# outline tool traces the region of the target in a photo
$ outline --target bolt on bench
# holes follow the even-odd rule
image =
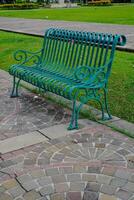
[[[68,129],[70,130],[78,128],[78,120],[79,112],[83,105],[87,103],[90,100],[95,100],[100,104],[102,112],[102,120],[106,119],[104,112],[105,110],[107,113],[107,119],[112,119],[108,108],[107,97],[107,93],[108,91],[107,86],[115,51],[116,45],[125,45],[126,41],[126,37],[122,35],[115,35],[102,33],[88,32],[84,32],[50,28],[45,32],[44,38],[43,45],[41,50],[34,53],[27,51],[23,50],[19,50],[14,53],[14,57],[16,61],[19,61],[19,64],[15,64],[10,67],[9,72],[13,77],[13,89],[10,97],[18,97],[18,90],[19,84],[21,80],[25,81],[37,87],[42,90],[51,92],[61,96],[72,101],[72,114],[69,125]]]

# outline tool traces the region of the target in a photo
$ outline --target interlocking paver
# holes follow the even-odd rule
[[[110,183],[110,185],[118,187],[123,187],[127,182],[127,180],[115,177],[115,178],[112,179]]]
[[[100,192],[105,193],[103,194],[114,195],[117,189],[117,188],[118,187],[114,186],[103,184],[100,189]]]
[[[54,187],[51,183],[50,185],[47,185],[40,190],[41,195],[48,195],[54,193]]]
[[[56,184],[55,185],[55,191],[58,193],[68,192],[70,189],[68,183],[58,183]]]
[[[48,176],[53,176],[59,174],[59,169],[57,168],[48,168],[50,169],[46,169],[46,171],[45,171]]]
[[[101,174],[97,175],[97,182],[100,183],[105,184],[109,184],[112,178],[112,177],[106,175],[102,175]]]
[[[76,173],[77,174],[73,173],[75,174],[71,174],[67,175],[67,181],[72,182],[76,182],[81,181],[81,175]]]
[[[52,184],[52,178],[48,176],[42,178],[41,177],[37,180],[40,185],[42,186],[50,184]]]
[[[82,181],[95,182],[96,180],[96,175],[94,174],[82,174]]]
[[[31,175],[27,174],[24,174],[24,175],[17,177],[17,179],[21,184],[25,182],[28,182],[33,180]]]
[[[1,194],[0,196],[0,200],[13,200],[13,197],[9,196],[11,195],[5,194]]]
[[[78,199],[76,200],[81,200],[81,192],[68,192],[66,196],[66,200],[73,200]]]
[[[31,191],[30,191],[24,194],[24,196],[23,196],[25,200],[36,200],[41,198],[39,197],[41,197],[39,193],[33,190]]]
[[[85,182],[73,182],[71,183],[70,184],[70,190],[73,191],[84,191],[85,186]]]
[[[85,191],[89,191],[98,192],[100,188],[100,184],[99,184],[95,182],[92,182],[88,183],[85,189]]]
[[[99,200],[118,200],[115,196],[111,196],[106,194],[102,194],[99,198]]]
[[[51,200],[65,200],[65,195],[62,193],[58,193],[51,195]]]
[[[35,189],[39,187],[39,185],[33,180],[34,181],[30,181],[24,182],[22,184],[23,188],[25,188],[25,190],[29,191]]]
[[[130,191],[134,193],[134,183],[130,182],[129,182],[122,188],[128,191]]]
[[[93,200],[98,200],[99,194],[96,192],[89,191],[85,191],[83,196],[83,200],[90,200],[88,199]]]
[[[2,184],[3,187],[7,189],[8,189],[18,186],[18,184],[16,180],[15,179],[11,179],[7,181]]]
[[[57,184],[56,183],[66,182],[66,178],[65,175],[55,175],[57,176],[53,176],[52,179],[53,183]]]
[[[127,190],[119,189],[116,193],[116,195],[117,197],[122,199],[123,200],[129,199],[132,195],[134,193],[130,192],[126,191]]]
[[[14,187],[8,190],[8,193],[11,195],[13,195],[11,196],[15,198],[20,196],[24,194],[25,192],[23,188],[19,186],[15,187]]]

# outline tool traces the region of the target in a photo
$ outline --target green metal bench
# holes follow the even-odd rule
[[[23,50],[19,50],[15,52],[14,57],[16,61],[19,61],[19,63],[11,66],[9,72],[13,77],[13,89],[10,97],[18,97],[18,89],[20,81],[22,80],[32,84],[32,85],[36,86],[42,90],[51,92],[61,96],[72,101],[72,115],[70,120],[70,124],[68,129],[78,129],[78,119],[80,108],[90,100],[96,100],[100,104],[102,112],[102,120],[105,120],[106,116],[104,115],[104,111],[108,112],[107,113],[107,119],[112,119],[108,108],[107,97],[107,86],[108,80],[110,73],[115,51],[116,45],[125,45],[126,41],[126,37],[122,35],[116,35],[100,33],[90,32],[84,32],[50,28],[46,32],[44,37],[43,46],[41,50],[37,52],[33,53],[28,51]]]

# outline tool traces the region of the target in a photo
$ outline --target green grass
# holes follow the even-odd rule
[[[134,54],[132,53],[123,52],[119,51],[116,51],[115,59],[113,65],[112,69],[112,73],[109,82],[109,100],[110,108],[112,115],[114,115],[120,117],[129,121],[134,122]],[[3,32],[1,30],[0,35],[1,40],[0,51],[0,55],[1,61],[0,68],[7,71],[9,66],[14,63],[14,61],[12,55],[13,52],[18,49],[25,49],[34,51],[40,49],[40,48],[42,44],[42,38],[28,36],[20,34],[11,33]]]
[[[132,4],[128,4],[124,5],[110,6],[96,7],[98,6],[92,7],[84,7],[65,9],[67,8],[61,9],[45,9],[25,10],[0,10],[0,16],[11,17],[27,18],[38,19],[39,19],[60,20],[86,22],[108,23],[117,24],[124,24],[133,25],[134,23],[134,5]]]

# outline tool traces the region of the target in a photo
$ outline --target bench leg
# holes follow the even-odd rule
[[[14,75],[13,80],[13,87],[10,97],[13,98],[20,96],[18,94],[18,89],[20,81],[20,79],[16,81],[16,77]]]
[[[105,87],[104,90],[104,107],[108,115],[107,117],[103,116],[102,115],[102,120],[108,120],[112,119],[112,117],[109,110],[108,105],[107,95],[107,91]]]
[[[104,91],[104,96],[105,108],[107,112],[108,116],[107,120],[108,119],[112,119],[112,117],[109,110],[107,96],[107,92],[105,88]]]
[[[72,114],[70,122],[68,129],[69,130],[78,129],[79,128],[78,125],[78,120],[79,110],[76,105],[76,100],[74,100],[73,103],[73,107]]]

